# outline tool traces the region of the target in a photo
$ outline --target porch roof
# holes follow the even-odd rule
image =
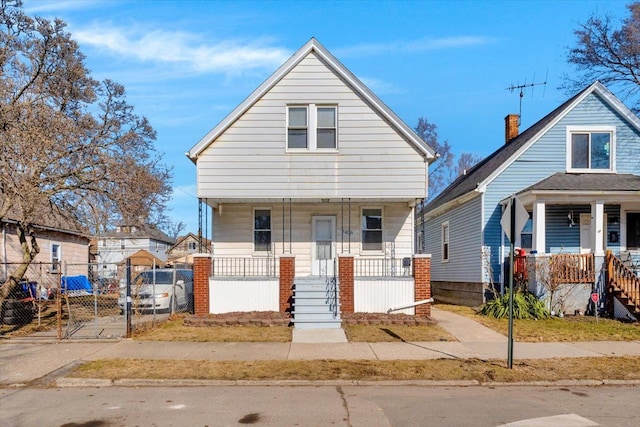
[[[596,199],[610,202],[635,201],[640,200],[640,176],[631,174],[599,173],[556,173],[524,189],[517,194],[523,204],[528,204],[540,197],[557,202],[564,199],[569,203],[574,203],[580,201],[590,201]]]

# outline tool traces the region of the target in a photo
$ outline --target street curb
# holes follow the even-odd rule
[[[213,380],[181,379],[123,379],[115,380],[95,378],[58,378],[54,385],[59,388],[90,387],[194,387],[219,386],[418,386],[441,387],[496,387],[517,386],[524,387],[528,386],[541,387],[578,387],[619,385],[626,386],[640,386],[640,380],[617,380],[613,379],[591,380],[568,380],[517,382],[482,382],[475,380],[447,380],[443,381],[429,380],[366,381],[354,380],[323,380],[319,381],[297,380]]]

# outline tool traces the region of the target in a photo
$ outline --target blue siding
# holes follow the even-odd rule
[[[493,272],[499,271],[499,257],[502,234],[500,223],[501,211],[499,204],[501,200],[548,177],[557,172],[566,172],[566,160],[567,126],[594,126],[601,125],[616,126],[616,156],[617,172],[640,174],[640,134],[595,94],[591,94],[543,135],[517,159],[487,186],[485,201],[484,245],[490,248],[492,255],[491,259]],[[579,224],[569,229],[567,222],[567,215],[572,206],[555,207],[546,206],[547,220],[546,243],[548,252],[579,252],[580,242]],[[574,213],[578,219],[580,213],[590,213],[590,205],[574,208]],[[610,224],[609,231],[619,231],[619,225]],[[609,214],[619,208],[610,207],[604,210]],[[612,243],[610,247],[619,247],[619,243]],[[503,250],[508,253],[508,245]],[[505,245],[509,244],[505,236]]]
[[[481,195],[458,207],[438,217],[426,221],[426,253],[432,254],[431,271],[431,280],[436,281],[467,282],[481,282],[482,269],[481,260],[482,256],[481,237],[477,231],[481,226]],[[441,227],[443,223],[449,221],[449,237],[450,245],[448,262],[442,262],[441,237]]]

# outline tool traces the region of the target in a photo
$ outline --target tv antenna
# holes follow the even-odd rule
[[[531,93],[533,96],[533,91],[535,86],[544,86],[543,93],[543,98],[546,91],[546,87],[548,74],[548,69],[547,71],[544,82],[535,82],[535,72],[531,83],[527,83],[526,78],[523,84],[512,84],[505,89],[511,92],[518,90],[519,94],[519,106],[518,125],[520,125],[522,114],[522,102],[525,92],[526,88],[531,88]]]

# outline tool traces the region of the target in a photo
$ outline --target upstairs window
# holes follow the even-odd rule
[[[254,209],[254,252],[269,252],[271,249],[271,209]]]
[[[335,107],[317,107],[317,149],[336,149],[336,111]]]
[[[188,250],[191,251],[195,251],[197,248],[197,242],[188,242]]]
[[[362,251],[372,251],[381,252],[383,249],[383,242],[382,235],[383,237],[382,222],[382,209],[362,209]]]
[[[288,131],[287,148],[292,149],[304,149],[308,148],[308,142],[307,107],[289,107],[288,112]]]
[[[287,108],[287,150],[298,151],[305,150],[310,151],[337,150],[337,107],[323,105],[309,104],[307,105],[292,105]]]
[[[600,129],[591,131],[574,128],[569,129],[568,146],[568,153],[567,169],[574,172],[597,171],[614,171],[614,150],[615,146],[614,141],[614,133],[612,128]]]

